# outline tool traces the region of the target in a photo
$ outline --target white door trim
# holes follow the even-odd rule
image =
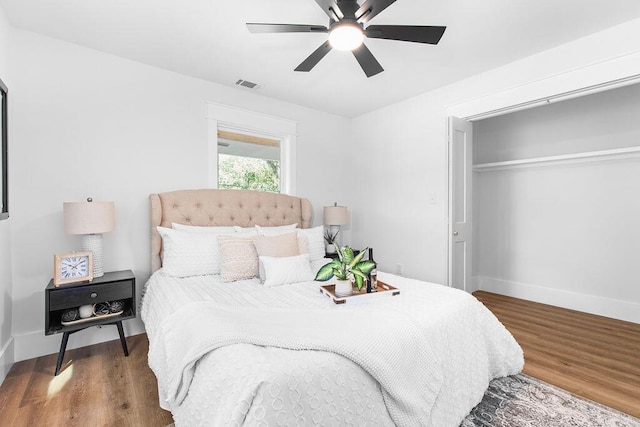
[[[472,177],[473,173],[472,164],[473,140],[472,123],[456,117],[448,117],[447,127],[448,131],[447,145],[448,161],[448,203],[447,226],[447,257],[446,284],[450,287],[454,287],[471,293],[476,290],[473,283],[472,273],[473,253],[472,249],[473,239],[472,198]],[[456,197],[455,191],[456,187],[455,182],[459,179],[463,179],[463,195]],[[455,283],[455,268],[462,262],[462,277],[457,278],[463,282]],[[454,163],[463,160],[463,171],[462,176],[457,176]],[[464,212],[461,216],[456,214],[456,201],[462,201]],[[456,247],[463,247],[462,261],[458,255],[456,259]],[[463,136],[462,147],[455,148],[461,143],[457,137],[461,132]],[[456,153],[462,153],[462,160]]]
[[[552,75],[516,86],[497,91],[472,99],[468,99],[446,107],[447,116],[456,116],[470,121],[474,121],[536,107],[547,103],[565,100],[596,93],[633,84],[640,82],[640,75],[637,70],[640,65],[640,52],[633,52]]]

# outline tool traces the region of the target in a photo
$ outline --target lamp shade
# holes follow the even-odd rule
[[[110,232],[115,228],[115,206],[114,202],[103,202],[88,201],[84,202],[63,202],[64,229],[67,234],[98,234]]]
[[[344,225],[349,223],[350,217],[347,207],[343,206],[324,206],[323,211],[324,225]]]

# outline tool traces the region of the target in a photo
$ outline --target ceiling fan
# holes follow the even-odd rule
[[[327,40],[298,66],[295,71],[309,72],[332,48],[352,52],[368,78],[385,71],[368,48],[363,43],[364,37],[432,44],[438,44],[447,27],[437,26],[370,25],[364,27],[370,20],[397,0],[365,0],[360,6],[356,0],[315,0],[330,19],[328,28],[320,25],[251,23],[246,24],[250,32],[255,33],[329,33]]]

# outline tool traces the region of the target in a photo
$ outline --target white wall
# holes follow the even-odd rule
[[[383,271],[398,272],[398,264],[403,275],[440,283],[444,283],[444,267],[446,260],[444,225],[446,218],[446,120],[442,100],[435,95],[428,97],[418,97],[354,119],[355,148],[352,181],[355,188],[350,204],[352,209],[352,234],[355,247],[374,247],[374,257]],[[435,196],[436,204],[430,204],[428,200],[431,193]]]
[[[376,258],[383,270],[394,271],[397,263],[403,264],[403,274],[440,283],[446,281],[447,211],[447,115],[457,115],[462,117],[514,104],[637,73],[640,68],[640,19],[590,36],[440,89],[361,116],[353,120],[355,169],[361,172],[354,185],[360,189],[352,200],[354,223],[352,234],[356,246],[373,245],[376,249]],[[429,204],[430,195],[435,195],[436,204]]]
[[[219,85],[184,76],[24,31],[13,30],[12,61],[19,70],[12,84],[12,189],[13,331],[16,341],[16,360],[57,352],[61,335],[45,337],[43,333],[44,288],[52,275],[52,254],[80,247],[79,237],[64,234],[62,226],[62,203],[92,197],[96,200],[114,200],[117,211],[116,231],[105,235],[105,270],[132,269],[136,275],[139,293],[149,274],[149,241],[148,194],[178,189],[207,187],[208,180],[206,101],[217,102],[298,121],[297,152],[297,193],[309,197],[315,208],[315,224],[321,223],[321,207],[338,197],[345,198],[337,177],[325,172],[330,161],[338,171],[344,169],[347,159],[331,154],[347,149],[349,124],[346,119],[263,97],[243,90]],[[92,329],[70,336],[69,348],[118,337],[114,328]],[[129,334],[142,332],[142,323],[137,319],[124,326]]]
[[[13,295],[11,260],[10,246],[11,224],[12,218],[0,222],[0,344],[0,382],[4,379],[8,371],[14,360],[14,353],[12,333],[12,293]],[[12,81],[9,74],[10,70],[8,55],[9,57],[10,27],[4,12],[0,7],[0,77],[8,87],[11,95]],[[12,144],[8,149],[12,150]],[[14,213],[10,211],[11,216]],[[9,130],[11,133],[11,126]],[[9,206],[11,209],[11,202]]]
[[[525,296],[544,302],[640,323],[640,289],[637,285],[640,269],[637,259],[640,252],[640,225],[636,220],[640,215],[640,157],[634,154],[624,158],[595,158],[588,162],[572,163],[559,162],[532,167],[520,166],[474,173],[474,188],[476,199],[474,214],[476,235],[475,246],[475,272],[483,289]],[[474,127],[474,159],[485,163],[640,146],[640,84],[477,122]]]

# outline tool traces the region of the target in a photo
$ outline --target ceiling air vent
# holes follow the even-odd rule
[[[260,86],[256,83],[254,83],[246,80],[240,79],[238,79],[235,84],[246,88],[252,89],[256,89]]]

